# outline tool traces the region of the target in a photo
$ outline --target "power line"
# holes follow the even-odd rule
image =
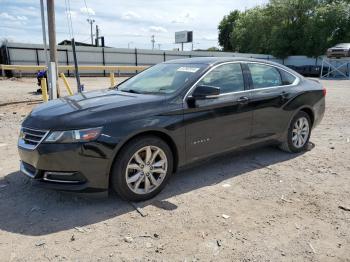
[[[71,40],[72,36],[71,27],[70,28],[69,14],[67,0],[65,0],[65,6],[66,14],[67,24],[69,37]]]
[[[85,8],[86,8],[86,12],[87,14],[89,19],[91,20],[91,17],[88,6],[87,5],[86,0],[84,0]]]
[[[82,41],[78,41],[80,42],[88,44],[88,41],[89,43],[91,39],[90,35],[88,35],[90,36]]]
[[[90,31],[91,45],[94,45],[93,35],[94,37],[93,30],[93,23],[95,23],[95,21],[91,16],[90,12],[88,11],[90,10],[87,5],[86,0],[83,0],[85,5],[87,17],[87,21],[90,25]]]
[[[70,0],[67,0],[68,4],[69,14],[70,25],[72,34],[72,38],[74,38],[74,31],[73,26],[71,13]]]

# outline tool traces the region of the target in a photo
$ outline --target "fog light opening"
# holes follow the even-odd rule
[[[43,180],[48,182],[63,183],[69,183],[74,184],[81,183],[85,182],[83,178],[76,172],[54,172],[48,171],[44,173]]]

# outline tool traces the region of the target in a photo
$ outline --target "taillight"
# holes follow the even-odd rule
[[[327,89],[325,88],[322,89],[323,95],[324,96],[326,96],[327,93]]]

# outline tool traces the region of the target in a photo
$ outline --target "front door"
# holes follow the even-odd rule
[[[245,89],[245,82],[240,63],[227,63],[215,67],[210,71],[198,82],[196,86],[203,85],[214,86],[220,88],[220,94],[216,96],[212,96],[207,98],[194,101],[191,105],[185,100],[184,118],[186,129],[186,145],[187,159],[189,162],[211,155],[248,144],[252,125],[252,111],[250,108],[250,91]],[[191,90],[194,91],[196,87]]]

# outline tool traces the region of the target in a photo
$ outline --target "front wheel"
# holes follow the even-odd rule
[[[139,201],[146,200],[153,197],[163,189],[173,170],[173,157],[170,147],[160,138],[153,136],[146,136],[133,139],[120,152],[114,164],[111,176],[111,183],[112,187],[123,199],[134,201]]]
[[[292,120],[289,127],[286,140],[280,145],[280,148],[284,151],[294,153],[298,153],[306,150],[307,148],[311,133],[311,122],[310,118],[308,114],[302,111],[300,111]]]

